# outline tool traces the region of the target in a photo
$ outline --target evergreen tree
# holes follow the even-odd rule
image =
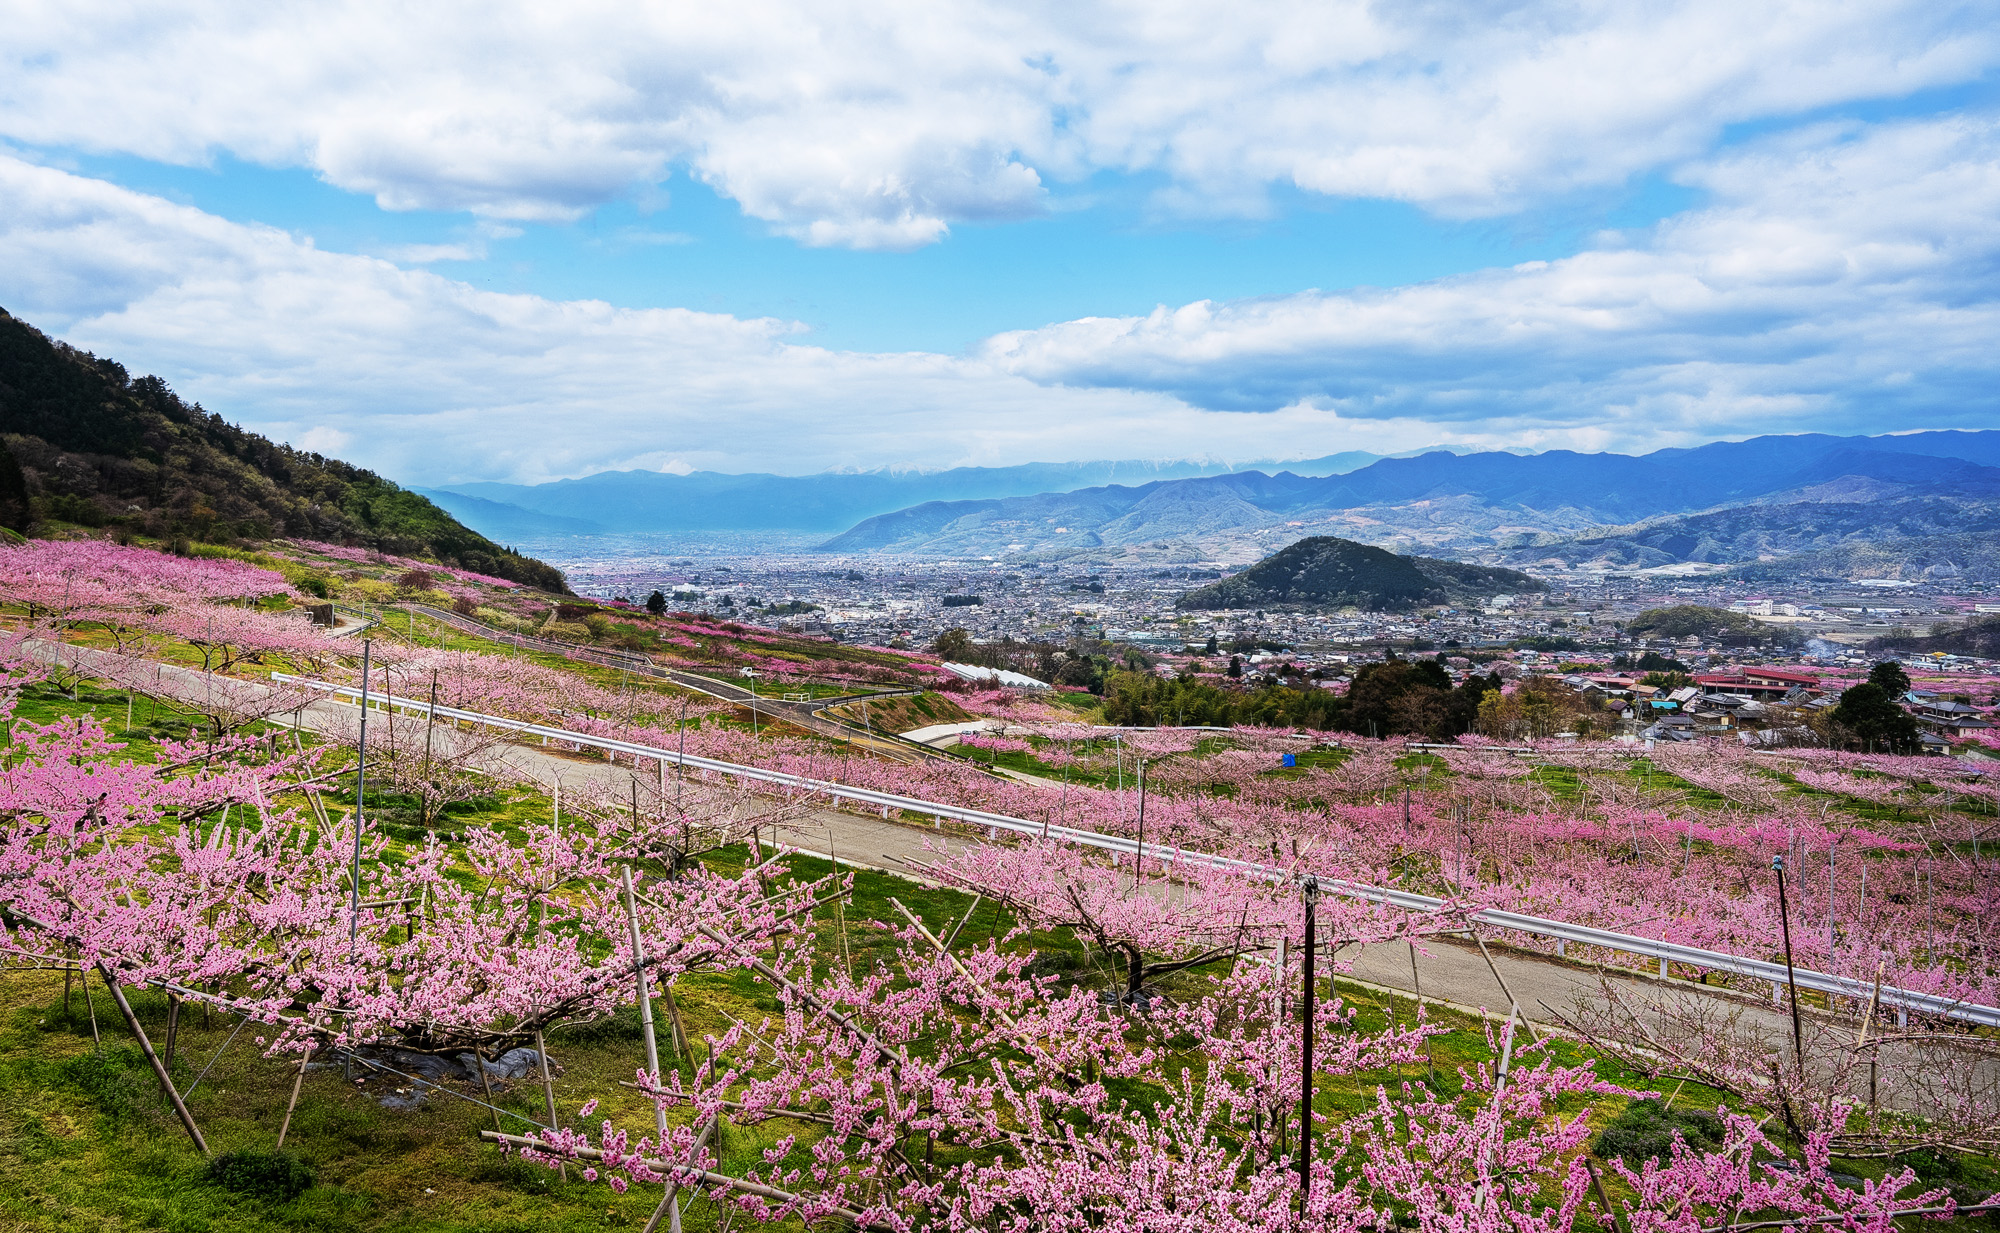
[[[1919,731],[1914,718],[1896,704],[1892,695],[1880,685],[1871,681],[1855,685],[1842,693],[1840,702],[1831,715],[1832,720],[1847,732],[1852,742],[1879,751],[1904,753],[1916,751],[1919,741]]]
[[[1911,690],[1912,686],[1910,679],[1901,664],[1893,660],[1885,660],[1874,665],[1870,672],[1869,681],[1883,690],[1892,699],[1900,698]]]

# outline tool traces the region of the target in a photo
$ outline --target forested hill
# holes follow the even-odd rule
[[[1403,610],[1426,604],[1473,601],[1493,594],[1541,591],[1546,585],[1517,571],[1391,553],[1380,548],[1336,537],[1319,536],[1302,539],[1234,576],[1186,593],[1177,606],[1192,609],[1279,608],[1288,609],[1354,606],[1368,610]]]
[[[557,592],[568,591],[559,570],[474,533],[432,502],[358,467],[271,441],[180,399],[158,376],[132,378],[120,364],[65,345],[0,309],[0,523],[22,532],[47,521],[126,527],[149,536],[218,540],[293,537],[364,546],[399,555],[422,557]]]

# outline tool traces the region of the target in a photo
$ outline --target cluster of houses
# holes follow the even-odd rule
[[[1837,706],[1845,681],[1827,686],[1819,675],[1804,669],[1761,666],[1737,666],[1721,671],[1698,673],[1677,687],[1646,685],[1636,675],[1580,674],[1564,677],[1565,683],[1581,693],[1624,704],[1621,714],[1642,739],[1677,741],[1734,733],[1750,745],[1783,743],[1786,729],[1799,727],[1805,715]],[[1992,726],[1979,708],[1938,693],[1912,690],[1899,700],[1920,724],[1925,749],[1942,752],[1972,733]]]

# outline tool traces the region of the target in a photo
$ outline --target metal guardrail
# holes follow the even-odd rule
[[[1514,747],[1494,745],[1471,746],[1441,742],[1419,742],[1411,741],[1404,744],[1406,750],[1487,753],[1531,754],[1537,752],[1531,747]]]
[[[1063,841],[1118,854],[1140,854],[1142,846],[1134,839],[925,800],[835,782],[680,753],[676,751],[429,703],[371,691],[369,700],[427,716],[467,722],[683,766],[874,806],[896,809],[1013,833]],[[1876,990],[1870,982],[1782,964],[1493,908],[1467,913],[1468,922],[1650,958],[1757,979],[1781,988],[1791,978],[1802,989],[1866,1001]],[[2000,1027],[2000,1008],[1885,985],[1878,990],[1882,1005],[1981,1026]],[[1442,898],[1344,880],[1320,879],[1323,891],[1412,911],[1437,912],[1451,906]],[[1288,872],[1254,862],[1155,843],[1142,851],[1168,864],[1182,862],[1232,870],[1267,881],[1288,880]],[[274,671],[271,678],[358,701],[360,690]]]
[[[815,711],[829,709],[835,707],[900,697],[917,697],[928,691],[921,688],[892,688],[857,694],[851,694],[812,700],[812,706]]]
[[[331,631],[328,636],[342,638],[354,636],[383,623],[380,616],[363,609],[336,602],[330,605],[336,614],[344,613],[358,620],[359,624],[347,629]]]

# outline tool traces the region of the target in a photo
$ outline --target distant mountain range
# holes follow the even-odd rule
[[[1027,464],[1001,468],[963,467],[932,471],[831,472],[802,476],[697,472],[684,475],[647,471],[612,472],[536,485],[477,482],[416,490],[486,534],[500,537],[617,532],[754,531],[842,532],[865,519],[927,502],[1014,497],[1127,482],[1142,483],[1284,468],[1301,475],[1327,476],[1347,473],[1390,456],[1361,451],[1347,451],[1301,462],[1115,461]]]
[[[1953,495],[1907,495],[1916,486],[1857,479],[1849,483],[1821,485],[1805,499],[1751,504],[1695,515],[1671,517],[1569,538],[1539,537],[1502,555],[1517,567],[1553,562],[1642,568],[1691,562],[1738,566],[1738,574],[1772,580],[1797,576],[1845,579],[1905,576],[1905,571],[1988,580],[2000,562],[2000,503],[1967,489]]]
[[[1689,559],[1675,550],[1714,543],[1722,561],[1754,559],[1760,548],[1752,524],[1776,533],[1812,517],[1819,504],[1852,504],[1864,492],[1880,520],[1882,501],[1934,503],[1909,506],[1911,518],[1927,526],[2000,500],[2000,432],[1950,431],[1878,437],[1776,436],[1633,456],[1552,451],[1532,455],[1435,453],[1378,461],[1342,474],[1322,476],[1251,471],[999,498],[928,502],[865,520],[822,545],[829,552],[1120,558],[1131,562],[1259,559],[1282,543],[1315,534],[1335,534],[1399,551],[1426,550],[1524,563],[1545,559],[1650,564]],[[1715,515],[1718,524],[1653,529],[1645,523],[1693,515]],[[1758,511],[1731,522],[1718,511],[1747,506]]]
[[[1184,609],[1270,609],[1313,610],[1352,606],[1371,611],[1400,611],[1426,604],[1474,601],[1494,594],[1545,591],[1545,583],[1513,570],[1401,555],[1339,537],[1319,536],[1299,540],[1236,575],[1187,592],[1176,603]]]
[[[1898,579],[1912,581],[2000,582],[2000,533],[1995,533],[1996,511],[1988,507],[1972,520],[1988,526],[1984,531],[1912,537],[1867,538],[1860,532],[1854,541],[1832,547],[1758,560],[1731,570],[1736,576],[1755,581]]]

